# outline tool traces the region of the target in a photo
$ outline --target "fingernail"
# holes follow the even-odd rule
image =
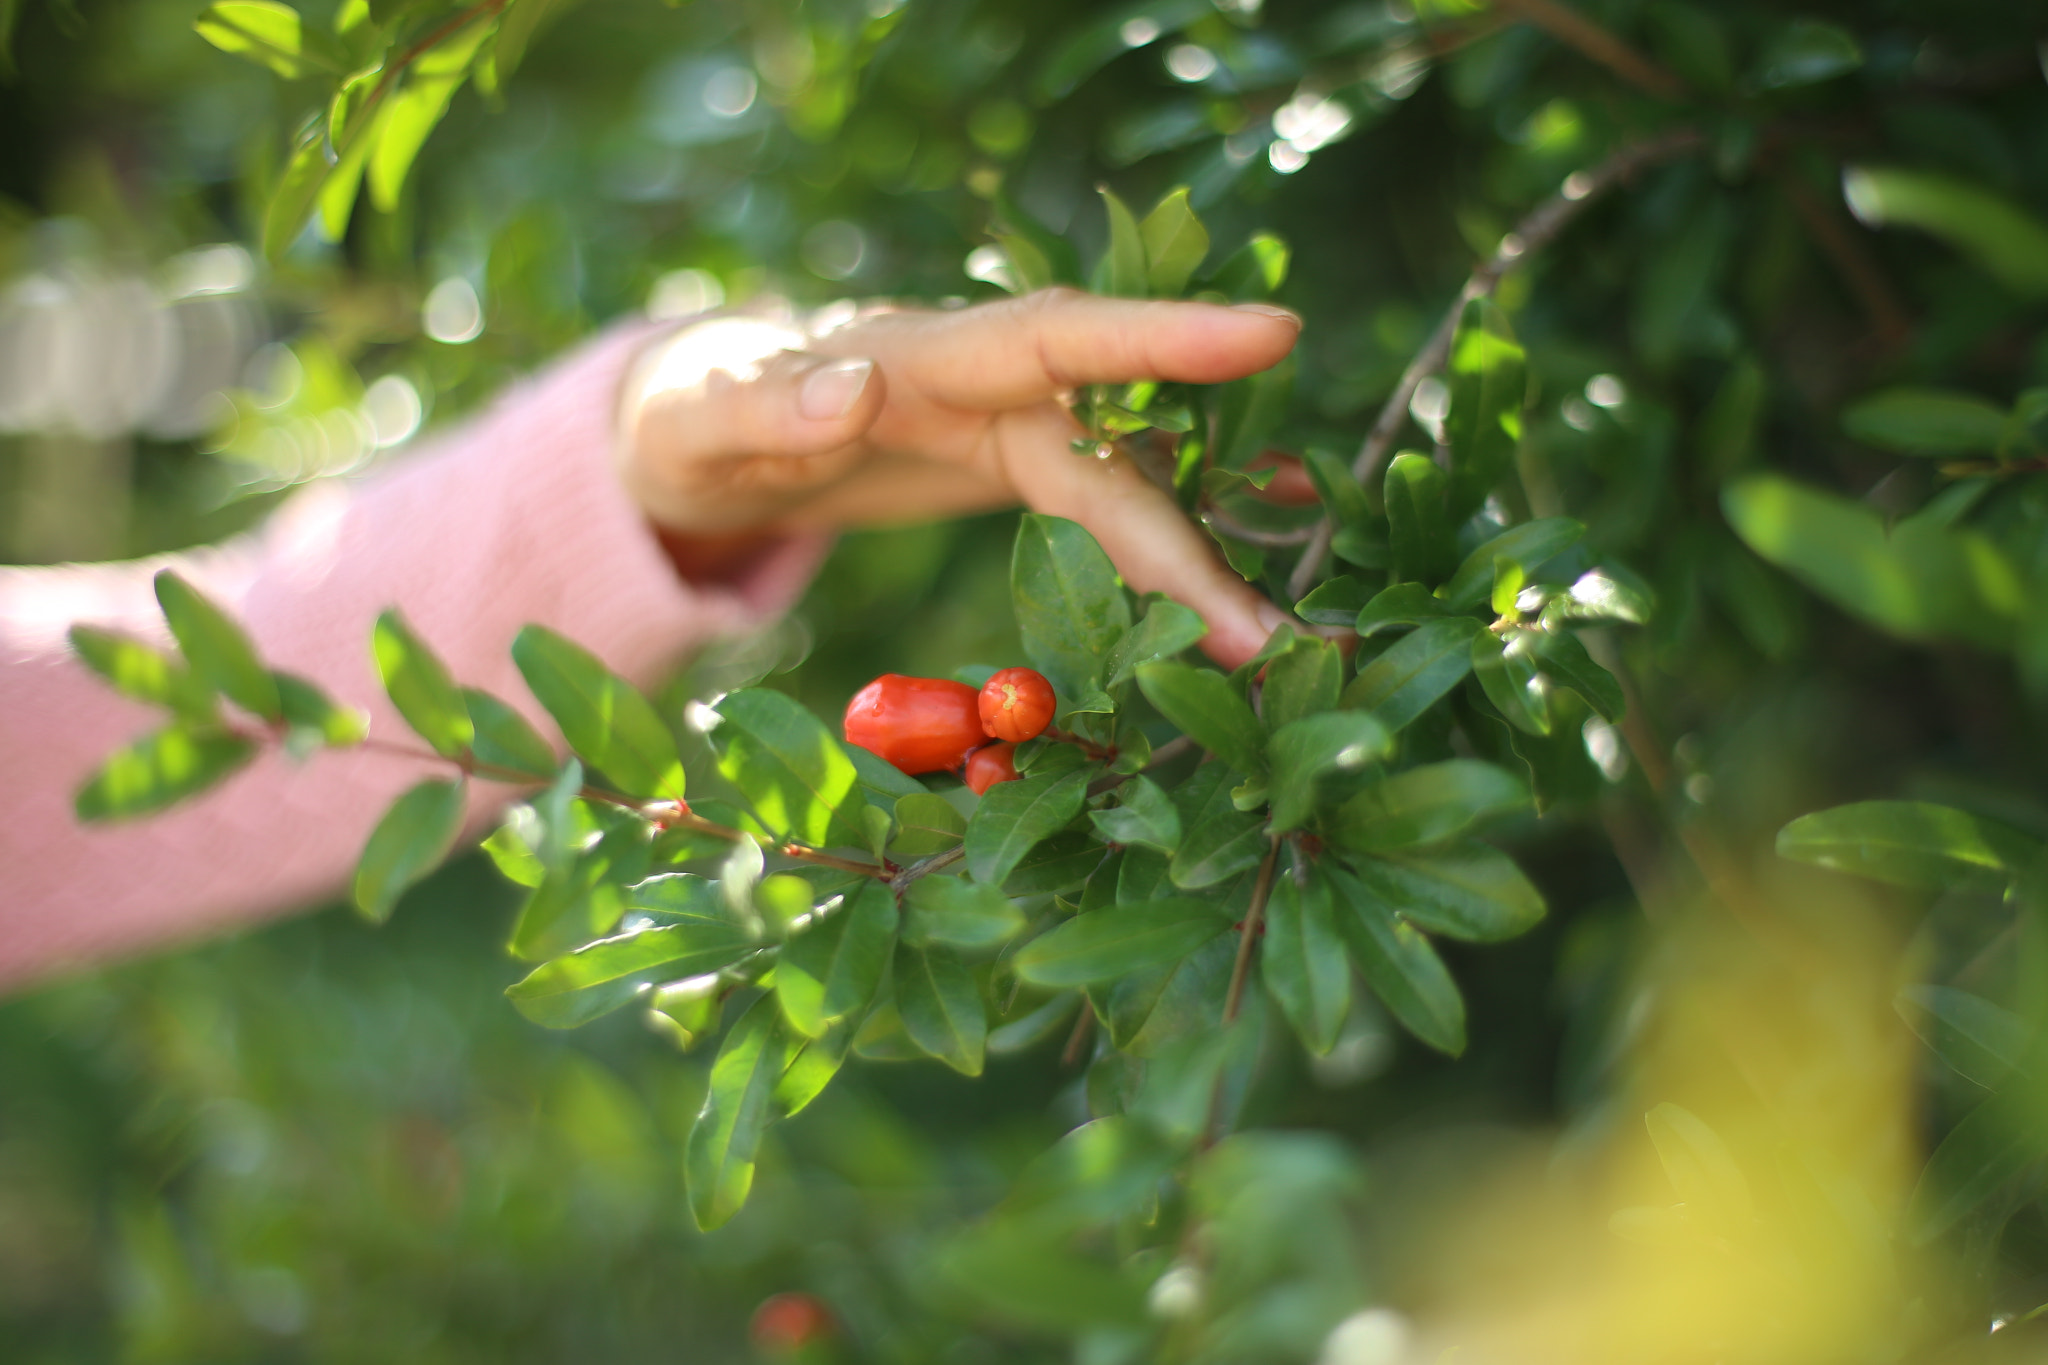
[[[806,376],[800,386],[797,405],[801,416],[811,421],[825,421],[843,418],[852,410],[865,388],[874,368],[874,361],[867,359],[840,359],[823,364]]]
[[[1293,626],[1297,623],[1279,607],[1271,603],[1261,603],[1253,609],[1255,617],[1267,636],[1269,637],[1282,626]]]
[[[1303,326],[1303,318],[1293,311],[1279,306],[1261,303],[1242,303],[1231,306],[1234,311],[1267,317],[1286,322],[1298,330]]]

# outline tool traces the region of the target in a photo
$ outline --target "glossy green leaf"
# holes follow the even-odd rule
[[[564,637],[541,626],[530,625],[522,629],[512,645],[512,655],[530,690],[557,723],[572,750],[630,796],[679,800],[684,798],[684,778],[672,735],[653,708],[634,687],[607,669],[596,657]]]
[[[168,568],[157,573],[154,581],[156,596],[187,663],[198,678],[246,710],[273,722],[284,719],[274,680],[261,663],[253,645],[241,628],[222,609]]]
[[[1080,994],[1065,992],[1053,996],[1021,1016],[1016,1017],[990,1031],[985,1049],[989,1055],[1004,1056],[1020,1054],[1035,1047],[1068,1029],[1079,1004],[1084,1007]]]
[[[1547,686],[1538,676],[1538,663],[1534,654],[1535,632],[1513,627],[1505,636],[1485,631],[1472,636],[1472,668],[1488,700],[1513,727],[1530,735],[1549,735],[1552,725]]]
[[[1323,445],[1311,443],[1300,452],[1303,466],[1326,511],[1341,526],[1362,525],[1375,519],[1367,492],[1352,472],[1349,461]]]
[[[1967,181],[1938,173],[1897,168],[1853,167],[1843,174],[1843,194],[1859,219],[1870,226],[1910,226],[1930,233],[1956,247],[2004,285],[2033,298],[2048,295],[2048,224],[2006,197]]]
[[[1264,822],[1256,812],[1240,811],[1233,800],[1232,779],[1221,764],[1208,764],[1174,794],[1182,815],[1183,835],[1168,865],[1172,885],[1190,889],[1219,885],[1256,864],[1265,856],[1269,842]]]
[[[1477,840],[1461,840],[1437,851],[1388,853],[1349,864],[1356,885],[1384,906],[1427,931],[1462,940],[1488,942],[1512,939],[1534,927],[1546,912],[1543,897],[1508,856]]]
[[[879,882],[864,881],[846,894],[843,904],[828,913],[823,912],[788,942],[776,967],[775,982],[784,1015],[797,1032],[811,1039],[822,1036],[828,1026],[868,1004],[879,984],[895,943],[898,915],[893,894]]]
[[[563,783],[534,803],[548,827],[547,847],[543,848],[545,875],[522,907],[507,948],[515,957],[532,962],[553,958],[598,935],[610,934],[624,912],[628,886],[648,873],[651,829],[643,822],[611,807],[573,799],[563,804]]]
[[[695,976],[718,971],[755,951],[758,945],[734,923],[695,920],[681,924],[653,925],[599,940],[544,964],[506,989],[505,994],[528,1020],[549,1028],[575,1028],[632,1001],[655,980]]]
[[[1352,624],[1361,636],[1368,637],[1388,630],[1421,625],[1462,614],[1420,583],[1397,583],[1379,592],[1359,610]]]
[[[1179,813],[1164,791],[1145,776],[1133,776],[1117,789],[1118,802],[1115,806],[1091,812],[1090,819],[1097,832],[1105,841],[1116,844],[1148,846],[1170,854],[1178,844],[1182,833]]]
[[[1393,913],[1346,874],[1334,868],[1326,869],[1335,893],[1337,927],[1365,979],[1379,999],[1409,1031],[1426,1044],[1454,1057],[1462,1053],[1466,1041],[1464,1004],[1458,988],[1427,938],[1406,920]]]
[[[1065,827],[1080,813],[1095,769],[1086,767],[998,784],[984,794],[968,823],[964,839],[967,868],[977,882],[1001,886],[1033,847]]]
[[[1145,1322],[1145,1286],[1140,1274],[1077,1254],[1062,1236],[997,1220],[953,1237],[936,1253],[941,1281],[982,1315],[1041,1332],[1068,1333],[1091,1327],[1137,1328]]]
[[[1054,835],[1031,849],[1002,883],[1002,890],[1009,896],[1046,895],[1068,892],[1084,883],[1103,861],[1105,850],[1090,834],[1077,830],[1068,830]]]
[[[1295,604],[1295,613],[1306,621],[1321,625],[1351,626],[1371,599],[1363,585],[1350,575],[1340,575],[1324,581]]]
[[[684,1165],[690,1205],[697,1225],[707,1231],[725,1223],[744,1205],[751,1188],[760,1139],[772,1117],[770,1102],[795,1049],[770,998],[764,996],[746,1011],[728,1033],[713,1064],[707,1095],[686,1143]]]
[[[1142,665],[1137,671],[1140,690],[1160,713],[1195,742],[1238,771],[1249,776],[1262,776],[1265,770],[1264,755],[1265,729],[1242,694],[1226,676],[1211,669],[1163,661]]]
[[[1502,768],[1474,760],[1456,759],[1418,767],[1378,780],[1357,793],[1333,814],[1329,823],[1330,838],[1344,848],[1362,852],[1379,852],[1439,843],[1456,838],[1482,822],[1528,808],[1530,797],[1526,783]]]
[[[895,804],[895,822],[898,830],[891,847],[897,855],[912,858],[926,857],[945,851],[961,843],[968,820],[945,798],[928,792],[902,796]]]
[[[262,234],[263,253],[268,259],[279,260],[303,230],[333,170],[323,136],[316,127],[295,143],[272,189],[264,212]]]
[[[983,1070],[987,1033],[986,1008],[972,976],[953,953],[943,948],[920,949],[904,946],[896,951],[894,978],[897,1004],[905,1031],[919,1048],[965,1076],[979,1076]]]
[[[1139,224],[1139,233],[1146,260],[1149,293],[1156,298],[1178,298],[1209,251],[1209,234],[1189,204],[1189,190],[1180,186],[1161,199]]]
[[[1625,697],[1619,681],[1591,657],[1582,641],[1572,633],[1552,630],[1536,633],[1533,638],[1536,657],[1541,670],[1554,682],[1578,693],[1593,710],[1609,721],[1618,721],[1625,712]]]
[[[1797,577],[1841,607],[1886,630],[1913,639],[1957,637],[1996,648],[2004,646],[2026,601],[2018,570],[1990,540],[1968,529],[1936,527],[1910,518],[1889,528],[1877,508],[1810,489],[1776,476],[1759,475],[1728,485],[1721,499],[1730,524],[1753,551]]]
[[[272,680],[278,693],[284,721],[295,732],[330,747],[349,747],[360,743],[368,736],[369,720],[365,713],[338,703],[312,682],[288,672],[273,671]]]
[[[386,812],[370,835],[356,869],[352,890],[353,904],[373,924],[387,921],[401,893],[439,866],[461,829],[467,788],[462,781],[434,780],[422,781],[401,795]]]
[[[1526,353],[1514,335],[1504,310],[1489,297],[1467,303],[1447,361],[1451,405],[1444,424],[1444,440],[1452,455],[1449,491],[1450,519],[1455,524],[1479,509],[1496,486],[1512,473],[1522,433],[1522,411],[1527,383]]]
[[[1257,232],[1236,251],[1222,261],[1206,282],[1206,286],[1234,301],[1254,301],[1270,298],[1280,287],[1287,277],[1291,254],[1286,242],[1269,232]]]
[[[1277,730],[1268,746],[1272,830],[1287,832],[1305,825],[1316,807],[1321,778],[1356,771],[1385,756],[1392,746],[1392,736],[1372,714],[1359,711],[1336,711],[1303,717]]]
[[[79,623],[68,630],[72,649],[85,664],[122,694],[135,700],[170,709],[187,720],[203,721],[215,715],[215,691],[178,659],[152,645],[130,637]]]
[[[1457,562],[1454,528],[1447,509],[1449,478],[1428,456],[1404,451],[1390,462],[1385,477],[1385,502],[1388,515],[1392,573],[1396,580],[1436,584],[1450,576]]]
[[[553,778],[558,760],[552,748],[522,715],[502,700],[477,689],[462,689],[460,694],[472,728],[471,748],[477,762],[545,781]]]
[[[1459,611],[1475,608],[1486,602],[1495,578],[1495,564],[1501,559],[1510,559],[1532,574],[1584,538],[1585,524],[1568,518],[1552,517],[1522,523],[1481,544],[1463,560],[1439,595],[1444,604]]]
[[[1196,612],[1169,599],[1155,595],[1148,598],[1145,615],[1121,636],[1111,650],[1105,666],[1106,687],[1114,688],[1132,679],[1140,666],[1155,660],[1170,659],[1197,643],[1207,635],[1207,626]]]
[[[1270,445],[1289,412],[1297,363],[1291,354],[1271,368],[1223,385],[1215,409],[1213,465],[1240,471]],[[1226,550],[1235,542],[1225,541]]]
[[[1875,393],[1847,407],[1843,413],[1843,426],[1849,435],[1870,446],[1900,454],[1932,457],[1995,453],[2002,443],[2008,419],[2007,410],[1973,394],[1949,390],[1917,388],[1892,388]]]
[[[439,753],[455,758],[467,752],[476,732],[460,690],[439,658],[421,641],[395,609],[382,613],[375,624],[372,640],[373,657],[387,693],[407,724]]]
[[[2004,886],[2041,856],[2042,844],[2017,830],[1954,808],[1922,802],[1876,801],[1856,803],[1802,816],[1781,829],[1776,842],[1780,856],[1899,885],[1939,889],[1961,884]]]
[[[772,1112],[778,1117],[788,1117],[800,1112],[822,1092],[842,1067],[857,1034],[851,1019],[832,1024],[819,1038],[790,1038],[789,1058],[771,1096]]]
[[[285,80],[295,79],[304,73],[310,60],[319,65],[317,55],[306,52],[300,14],[295,9],[272,0],[217,0],[201,13],[192,26],[199,36],[222,51],[241,56],[267,67]]]
[[[1951,1129],[1927,1161],[1909,1203],[1905,1222],[1912,1245],[1925,1245],[1940,1236],[2029,1167],[2048,1157],[2048,1126],[2041,1122],[2038,1098],[2029,1087],[2012,1087],[1986,1100]]]
[[[858,790],[858,774],[847,751],[818,718],[784,693],[752,687],[727,694],[716,707],[723,720],[713,734],[720,748],[719,772],[745,795],[753,811],[748,823],[775,837],[813,845],[866,846],[859,810],[867,803]]]
[[[1275,730],[1302,718],[1337,708],[1342,686],[1343,661],[1335,642],[1304,636],[1291,649],[1275,658],[1266,666],[1261,699],[1261,715],[1268,729]]]
[[[1167,899],[1136,905],[1122,905],[1074,918],[1031,941],[1012,961],[1019,979],[1047,988],[1083,986],[1176,961],[1229,928],[1229,918],[1214,903],[1188,899]]]
[[[569,8],[575,0],[512,0],[505,8],[489,52],[493,80],[502,83],[516,71],[533,36],[544,23]]]
[[[1018,626],[1027,659],[1065,698],[1074,699],[1098,690],[1107,657],[1131,624],[1130,610],[1113,565],[1090,534],[1075,522],[1041,514],[1027,514],[1022,520],[1015,544],[1011,581]]]
[[[1025,927],[1025,917],[1005,893],[997,887],[944,875],[928,875],[911,883],[905,895],[902,940],[915,948],[943,944],[970,950],[993,948],[1007,942]]]
[[[1332,890],[1321,874],[1311,871],[1303,878],[1283,872],[1275,881],[1266,912],[1265,935],[1259,951],[1262,979],[1306,1048],[1320,1056],[1333,1048],[1350,1006],[1350,971],[1335,917],[1336,913]]]
[[[1902,988],[1894,999],[1895,1008],[1917,1035],[1941,1060],[1960,1074],[1986,1088],[1998,1087],[2022,1064],[2032,1043],[2032,1031],[2023,1018],[1980,996],[1948,986],[1916,985]]]
[[[1426,622],[1363,667],[1341,697],[1345,708],[1367,710],[1390,731],[1400,731],[1460,683],[1471,668],[1473,637],[1484,629],[1479,622],[1467,616]]]
[[[1097,274],[1099,292],[1121,297],[1142,298],[1148,295],[1148,269],[1143,235],[1136,219],[1120,198],[1105,184],[1096,187],[1104,202],[1108,220],[1109,240],[1107,251]]]
[[[374,148],[370,151],[365,177],[373,205],[386,214],[397,208],[406,175],[427,138],[445,114],[449,103],[468,75],[471,62],[481,44],[494,31],[494,21],[474,21],[418,58],[412,65],[401,88],[387,98]]]
[[[217,784],[249,762],[259,751],[257,743],[239,736],[174,723],[112,754],[76,794],[73,810],[83,824],[130,818],[156,811]]]

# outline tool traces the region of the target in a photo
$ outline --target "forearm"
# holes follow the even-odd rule
[[[309,489],[257,536],[229,547],[146,563],[0,571],[0,769],[9,774],[0,848],[9,883],[0,907],[0,987],[46,971],[253,921],[336,892],[382,807],[428,767],[384,752],[327,753],[299,766],[272,752],[200,800],[135,824],[85,830],[70,817],[70,794],[109,752],[157,723],[154,713],[116,697],[67,655],[62,632],[76,619],[161,639],[149,578],[169,562],[242,619],[268,663],[303,675],[371,714],[374,737],[410,744],[404,725],[381,694],[367,647],[372,622],[384,607],[397,606],[465,684],[482,687],[521,707],[550,734],[511,665],[508,646],[522,624],[539,621],[585,644],[625,675],[647,683],[687,648],[781,608],[807,579],[819,547],[795,541],[752,546],[744,558],[683,547],[673,560],[612,475],[613,410],[621,367],[642,334],[629,330],[607,334],[377,479]],[[471,798],[477,819],[511,792],[483,786]]]

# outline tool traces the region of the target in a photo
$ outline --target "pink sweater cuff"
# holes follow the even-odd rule
[[[154,712],[119,699],[68,655],[63,632],[77,620],[165,639],[149,583],[156,569],[170,563],[241,618],[271,665],[302,674],[371,714],[374,738],[418,746],[378,686],[367,643],[377,613],[396,605],[463,683],[496,693],[554,734],[510,662],[509,644],[527,621],[558,629],[643,686],[708,638],[745,630],[787,607],[807,582],[825,548],[824,537],[791,539],[730,590],[684,584],[612,471],[615,410],[623,367],[655,330],[639,324],[612,330],[501,397],[480,417],[406,455],[388,471],[357,484],[319,485],[299,495],[257,537],[218,549],[136,564],[0,570],[0,770],[10,775],[0,802],[0,861],[10,880],[0,899],[0,987],[67,964],[89,962],[243,924],[340,892],[368,832],[391,798],[441,765],[361,751],[322,754],[301,766],[269,753],[215,792],[166,814],[114,827],[80,828],[71,816],[71,795],[106,755],[158,723]],[[481,786],[471,799],[478,823],[512,792]]]

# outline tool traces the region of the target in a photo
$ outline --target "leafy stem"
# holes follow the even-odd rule
[[[1263,927],[1263,920],[1274,882],[1282,836],[1273,835],[1258,872],[1249,909],[1242,923],[1239,942],[1224,1006],[1223,1022],[1226,1027],[1235,1021],[1240,1011],[1254,945]]]

